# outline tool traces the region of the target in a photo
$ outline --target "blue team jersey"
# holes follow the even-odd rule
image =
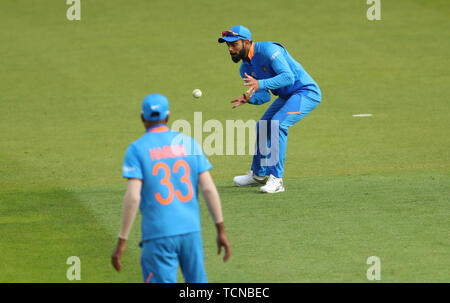
[[[170,130],[164,125],[158,125],[147,130],[145,135],[130,145],[126,152],[123,168],[123,178],[137,178],[143,180],[141,195],[140,209],[142,216],[142,241],[152,239],[188,233],[201,230],[198,200],[198,174],[211,169],[212,167],[198,144],[191,138]]]
[[[243,60],[240,69],[241,78],[246,73],[258,80],[260,88],[253,96],[249,103],[254,104],[261,104],[270,101],[270,95],[269,90],[274,94],[286,100],[292,95],[300,93],[320,102],[321,100],[321,91],[317,84],[298,62],[294,60],[285,48],[281,44],[267,41],[265,42],[254,42],[252,48],[249,53],[249,60]]]

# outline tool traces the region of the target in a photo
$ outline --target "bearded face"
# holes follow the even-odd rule
[[[247,55],[247,52],[244,46],[244,41],[240,39],[239,40],[232,42],[227,42],[228,48],[231,58],[233,62],[237,63],[241,60],[245,59]]]

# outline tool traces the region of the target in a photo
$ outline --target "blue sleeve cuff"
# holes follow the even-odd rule
[[[203,172],[211,170],[213,168],[211,164],[209,163],[207,164],[210,164],[204,167],[201,167],[198,172],[199,174]]]
[[[258,80],[259,88],[260,89],[266,89],[265,84],[265,82],[262,78],[262,80]]]

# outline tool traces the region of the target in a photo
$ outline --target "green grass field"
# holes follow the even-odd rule
[[[141,220],[136,220],[123,261],[124,270],[117,274],[109,263],[120,226],[122,203],[126,182],[121,176],[122,161],[127,145],[142,135],[144,130],[139,119],[141,100],[151,92],[165,93],[171,103],[171,121],[185,119],[193,123],[194,112],[202,112],[203,120],[258,120],[268,105],[247,105],[231,110],[230,100],[244,91],[236,64],[231,61],[225,47],[216,42],[219,34],[233,25],[243,24],[250,28],[255,41],[280,41],[315,79],[323,91],[323,101],[308,117],[290,129],[285,175],[286,192],[275,195],[259,194],[257,188],[235,188],[231,177],[249,171],[251,156],[212,155],[213,175],[221,196],[226,226],[233,254],[228,264],[216,255],[215,230],[203,200],[201,205],[207,274],[210,282],[366,282],[367,257],[378,256],[381,261],[381,282],[450,282],[450,175],[449,98],[450,2],[445,0],[381,0],[381,21],[368,21],[366,0],[338,1],[291,0],[281,1],[169,1],[81,0],[81,21],[67,21],[65,1],[1,0],[0,5],[0,204],[0,282],[66,282],[67,257],[78,256],[81,261],[81,282],[141,282],[139,237]],[[195,101],[190,94],[195,87],[203,90],[203,97]],[[355,118],[352,114],[371,113],[373,117]]]

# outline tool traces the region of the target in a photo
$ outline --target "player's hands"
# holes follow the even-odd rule
[[[254,95],[252,94],[250,95],[244,94],[243,95],[239,97],[232,100],[231,99],[231,103],[237,103],[233,105],[232,108],[233,109],[237,107],[246,103],[248,103],[251,98],[251,95]]]
[[[119,238],[117,245],[111,257],[111,262],[114,268],[119,272],[121,271],[122,267],[120,261],[121,258],[126,248],[126,240],[122,239]]]
[[[247,90],[247,94],[257,92],[255,91],[259,90],[259,84],[258,80],[252,77],[246,73],[245,74],[245,78],[242,79],[245,81],[244,86],[249,86],[249,89]]]
[[[259,81],[245,73],[246,78],[243,78],[245,82],[243,86],[249,86],[249,88],[246,92],[246,93],[239,97],[232,100],[231,103],[237,103],[232,106],[232,110],[233,109],[246,103],[248,103],[254,94],[259,88]]]
[[[231,254],[231,247],[226,235],[223,225],[223,222],[220,223],[216,224],[217,232],[217,240],[218,252],[218,256],[219,254],[220,256],[222,247],[224,247],[225,251],[225,254],[223,260],[225,263],[230,258]]]
[[[231,247],[229,242],[227,238],[225,233],[220,233],[222,234],[218,234],[217,239],[218,250],[218,254],[219,256],[221,252],[221,248],[224,247],[225,251],[225,254],[222,261],[227,262],[231,255]]]

